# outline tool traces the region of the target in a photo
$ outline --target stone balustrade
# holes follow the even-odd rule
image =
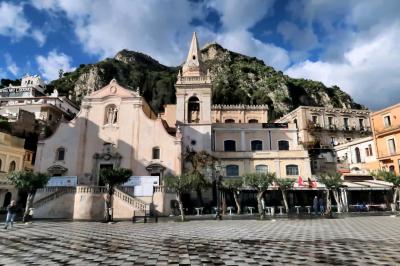
[[[149,205],[145,202],[139,199],[129,195],[119,189],[115,189],[114,196],[117,197],[131,205],[137,210],[145,210],[149,209]]]
[[[102,194],[107,192],[107,188],[104,186],[77,186],[76,188],[76,192],[79,194]]]

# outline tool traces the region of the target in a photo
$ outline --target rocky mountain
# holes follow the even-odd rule
[[[281,116],[301,105],[338,107],[343,108],[364,108],[362,105],[355,103],[351,97],[337,86],[327,87],[320,82],[302,79],[294,79],[267,65],[262,61],[256,58],[243,55],[225,49],[218,44],[214,43],[205,46],[202,50],[203,59],[208,67],[213,78],[213,104],[269,104],[271,119]],[[112,78],[116,78],[118,82],[132,89],[140,88],[141,93],[150,104],[156,112],[162,111],[164,104],[175,103],[175,91],[174,86],[179,67],[168,67],[161,64],[149,56],[141,53],[126,50],[122,50],[113,58],[109,58],[94,64],[82,65],[73,72],[66,73],[60,78],[50,83],[49,91],[56,87],[61,94],[70,94],[75,101],[80,102],[83,96],[93,90],[97,90],[109,82]]]

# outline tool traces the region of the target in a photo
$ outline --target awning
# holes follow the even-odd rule
[[[348,190],[391,190],[393,186],[393,184],[392,183],[378,180],[366,180],[362,181],[355,181],[351,182],[346,180],[343,184],[346,188]]]
[[[314,185],[312,186],[309,185],[307,181],[303,181],[303,185],[299,185],[299,183],[298,182],[294,183],[292,190],[325,190],[326,188],[326,186],[320,182],[314,181]]]

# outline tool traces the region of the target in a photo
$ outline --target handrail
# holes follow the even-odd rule
[[[120,189],[116,188],[114,191],[114,195],[127,203],[131,205],[137,210],[145,210],[149,209],[149,204],[144,201],[130,195],[125,192],[121,191]]]
[[[42,198],[34,203],[34,208],[38,208],[44,205],[48,202],[56,199],[60,197],[65,194],[70,193],[75,193],[76,191],[76,187],[59,187],[59,189],[51,194],[47,196]]]
[[[77,186],[77,193],[82,194],[102,194],[107,192],[107,188],[103,186]]]

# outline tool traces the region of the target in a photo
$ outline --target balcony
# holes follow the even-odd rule
[[[383,152],[379,152],[378,157],[378,159],[388,159],[393,156],[397,156],[400,155],[400,151],[385,151]]]
[[[382,129],[378,129],[374,131],[375,135],[380,136],[380,135],[384,135],[394,133],[397,131],[399,131],[400,134],[400,124],[397,125],[393,125],[386,127],[385,127]]]

